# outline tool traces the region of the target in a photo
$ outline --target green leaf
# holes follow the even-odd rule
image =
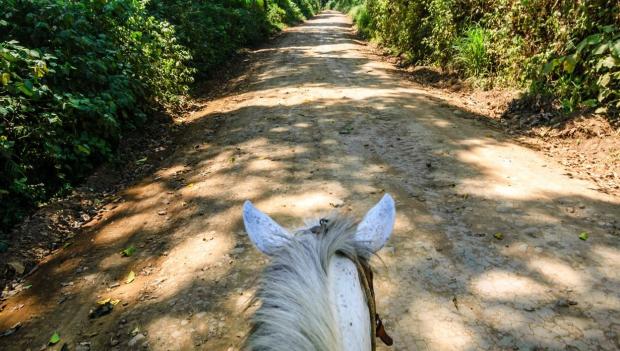
[[[499,233],[495,233],[493,236],[498,240],[502,240],[504,237],[504,235],[502,233],[498,232]]]
[[[601,107],[597,108],[594,112],[596,114],[603,114],[607,113],[607,108],[605,107]]]
[[[603,36],[599,33],[597,33],[589,36],[582,40],[576,47],[577,52],[581,51],[587,46],[599,44],[602,40]]]
[[[34,93],[31,87],[33,86],[28,87],[25,83],[21,83],[17,85],[18,90],[22,91],[21,92],[29,97],[33,96],[34,94]]]
[[[581,234],[580,232],[579,238],[580,240],[585,241],[589,238],[589,236],[587,232],[582,232]]]
[[[3,72],[1,77],[2,85],[6,86],[7,85],[9,84],[10,80],[10,74],[5,72]]]
[[[603,75],[599,77],[599,78],[597,81],[597,85],[605,87],[607,87],[607,86],[611,80],[611,76],[610,73],[607,73]]]
[[[60,125],[62,124],[62,120],[57,115],[53,115],[53,116],[48,117],[48,122],[51,124],[56,124]]]
[[[132,245],[130,245],[130,246],[121,251],[121,255],[125,257],[129,257],[133,255],[136,251],[136,248]]]
[[[131,38],[134,40],[138,41],[141,40],[142,36],[143,33],[139,31],[133,31],[131,34]]]
[[[542,73],[546,75],[547,74],[555,70],[559,63],[559,60],[557,59],[553,59],[545,64],[543,67],[543,69]]]
[[[620,57],[620,38],[613,43],[611,47],[613,52],[616,56]]]
[[[563,63],[563,67],[564,71],[570,74],[573,73],[576,67],[578,59],[578,55],[569,55],[568,57],[567,55]]]
[[[87,156],[90,155],[91,152],[88,146],[78,144],[76,147],[77,151],[82,154]]]
[[[607,42],[596,47],[592,53],[594,55],[602,55],[609,48],[609,44]]]
[[[597,106],[597,99],[589,99],[582,102],[582,103],[584,106],[592,108]]]
[[[40,58],[40,55],[38,51],[34,50],[28,50],[28,53],[31,57],[36,58]]]
[[[619,65],[618,63],[619,59],[614,58],[614,57],[610,55],[598,61],[596,68],[598,70],[603,67],[610,69],[615,67]]]
[[[58,332],[54,332],[50,338],[49,340],[49,344],[53,345],[56,344],[61,340],[60,336]]]
[[[129,284],[135,280],[135,275],[134,271],[130,271],[125,280],[125,284]]]
[[[610,33],[614,31],[615,30],[615,26],[611,25],[607,25],[600,28],[606,33]]]
[[[10,61],[8,62],[13,62],[17,61],[17,57],[8,52],[3,52],[2,54],[5,60]]]
[[[604,88],[600,90],[597,98],[599,102],[603,102],[605,99],[611,95],[612,90],[608,88]]]

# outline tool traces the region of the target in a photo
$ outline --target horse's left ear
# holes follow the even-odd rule
[[[383,247],[389,238],[392,232],[395,220],[395,204],[393,199],[389,194],[385,194],[381,200],[371,209],[368,212],[358,226],[355,236],[355,240],[365,243],[369,251],[376,252]]]
[[[277,249],[286,244],[289,239],[290,234],[270,217],[259,210],[249,201],[245,201],[243,208],[243,218],[246,231],[254,245],[262,252],[268,255],[273,254]]]

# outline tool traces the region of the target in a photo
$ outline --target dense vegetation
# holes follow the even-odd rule
[[[115,150],[122,137],[148,120],[154,110],[173,110],[179,107],[195,78],[207,76],[241,47],[254,44],[287,25],[311,16],[320,9],[321,0],[0,0],[0,114],[0,232],[52,196],[68,189],[102,163],[115,157]],[[330,0],[326,6],[352,14],[362,35],[377,41],[410,63],[434,65],[460,74],[481,86],[527,86],[535,94],[553,96],[567,112],[581,107],[616,116],[620,107],[620,3],[601,0],[478,0]]]
[[[121,0],[0,0],[0,178],[0,231],[7,228],[35,207],[59,192],[65,191],[103,162],[115,157],[115,149],[123,135],[148,120],[154,110],[173,109],[179,106],[196,74],[207,75],[240,47],[257,42],[287,24],[294,23],[314,14],[319,8],[319,0],[271,0],[267,3],[255,0],[161,0],[157,1]]]
[[[362,34],[379,42],[410,63],[435,65],[445,69],[458,72],[475,83],[485,86],[528,86],[533,94],[554,96],[564,110],[569,111],[579,108],[597,108],[598,112],[617,115],[620,105],[620,2],[603,0],[397,0],[331,0],[326,6],[350,13]]]

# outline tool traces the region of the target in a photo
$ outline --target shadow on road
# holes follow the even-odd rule
[[[524,152],[503,135],[463,116],[470,115],[422,90],[412,88],[361,50],[352,37],[350,23],[331,11],[287,32],[284,36],[252,54],[252,74],[235,93],[225,94],[188,119],[173,155],[162,161],[153,173],[121,193],[119,202],[108,204],[104,219],[90,223],[74,244],[48,260],[29,280],[32,287],[7,302],[0,320],[2,330],[20,321],[23,328],[11,336],[0,338],[2,350],[39,349],[56,329],[70,346],[89,340],[92,349],[125,349],[137,333],[145,335],[151,349],[188,349],[225,350],[237,347],[247,329],[245,306],[266,258],[256,252],[244,235],[240,216],[243,200],[250,199],[284,225],[300,225],[299,219],[334,207],[360,215],[387,190],[397,199],[398,219],[391,245],[383,254],[385,265],[377,264],[380,309],[386,311],[386,325],[396,338],[395,350],[568,349],[618,348],[619,298],[618,200],[586,191],[578,180],[552,185],[560,176],[552,172],[537,174],[539,165],[533,160],[531,173],[523,173],[523,155],[511,166],[512,153]],[[97,300],[108,297],[121,300],[111,314],[91,321],[87,315]],[[133,256],[122,258],[118,252],[132,245],[137,249]],[[504,164],[490,168],[489,159],[500,159],[505,150]],[[130,270],[138,274],[134,283],[123,283]],[[589,232],[588,242],[577,239],[581,230]]]

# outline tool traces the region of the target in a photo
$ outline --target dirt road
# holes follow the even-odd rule
[[[393,238],[380,254],[384,262],[375,261],[379,310],[395,341],[394,350],[616,350],[620,348],[620,199],[591,190],[592,184],[567,177],[561,167],[537,152],[517,145],[504,135],[468,118],[449,102],[401,78],[392,66],[376,59],[351,33],[350,20],[334,12],[325,12],[301,26],[290,29],[271,44],[251,54],[251,67],[236,93],[217,99],[187,118],[188,129],[176,151],[149,176],[119,194],[119,200],[106,206],[103,218],[91,221],[76,243],[52,257],[28,281],[33,286],[9,300],[0,315],[0,331],[21,321],[21,329],[11,336],[0,338],[0,350],[39,350],[56,330],[62,341],[48,349],[59,350],[64,342],[73,350],[123,350],[132,349],[171,350],[235,350],[247,327],[245,306],[266,259],[254,249],[244,235],[240,214],[243,201],[249,199],[283,224],[296,227],[304,219],[337,208],[360,216],[387,191],[397,200],[397,219]],[[121,299],[110,314],[92,320],[87,316],[97,299]],[[121,257],[118,252],[132,245],[137,249],[131,257]],[[124,282],[130,271],[136,274],[135,281]],[[588,240],[578,239],[581,232],[588,232]]]

